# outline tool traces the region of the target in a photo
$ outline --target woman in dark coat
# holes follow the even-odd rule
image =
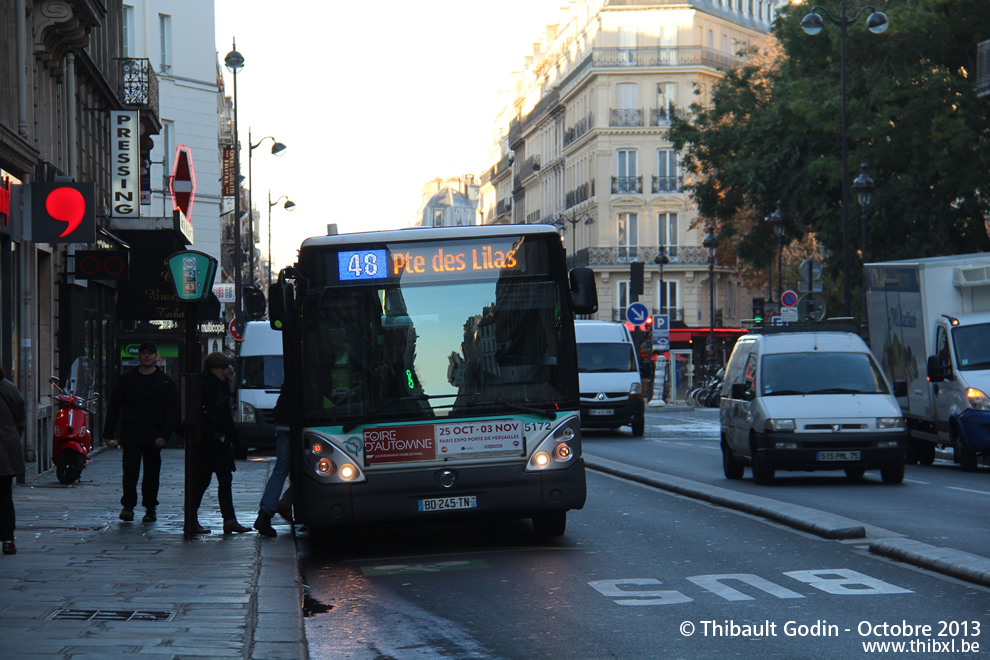
[[[14,542],[15,514],[12,493],[14,478],[25,473],[25,467],[21,438],[26,426],[26,416],[23,398],[13,383],[5,378],[2,368],[0,368],[0,538],[3,554],[16,554],[16,547]]]
[[[205,370],[201,373],[202,431],[196,480],[198,488],[194,498],[195,506],[193,513],[196,520],[194,528],[196,534],[208,534],[210,530],[201,526],[196,515],[203,496],[211,482],[213,473],[217,475],[219,504],[223,520],[223,530],[225,534],[250,532],[251,528],[239,524],[235,514],[232,495],[232,473],[236,470],[233,447],[237,440],[232,414],[232,396],[229,379],[233,371],[230,367],[232,359],[220,352],[213,352],[205,357]]]

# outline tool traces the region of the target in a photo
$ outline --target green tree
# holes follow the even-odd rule
[[[867,9],[846,32],[846,62],[850,208],[851,283],[859,297],[861,284],[861,211],[850,185],[865,161],[877,186],[867,211],[866,260],[874,261],[990,251],[990,108],[975,96],[977,44],[990,37],[990,16],[986,0],[883,0],[870,4],[890,17],[890,28],[878,36],[866,30]],[[675,122],[670,132],[675,147],[685,151],[684,165],[694,178],[690,186],[702,217],[717,221],[721,239],[728,241],[736,256],[756,269],[766,268],[776,256],[776,237],[765,221],[781,199],[788,219],[787,242],[810,232],[825,247],[826,294],[831,310],[841,310],[843,250],[841,132],[840,29],[826,18],[823,32],[810,37],[799,26],[812,4],[783,7],[768,40],[751,48],[747,63],[729,72],[713,90],[709,106],[693,105],[694,117]],[[818,0],[835,18],[842,14],[842,0]],[[861,5],[847,1],[847,17],[855,16]]]

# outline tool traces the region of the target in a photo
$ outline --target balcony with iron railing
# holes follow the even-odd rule
[[[682,191],[682,178],[678,176],[666,176],[662,177],[654,175],[652,177],[652,187],[651,189],[653,193],[674,193]]]
[[[612,194],[625,194],[642,193],[642,176],[611,176],[611,190]]]
[[[634,261],[642,261],[650,267],[654,264],[654,259],[659,251],[659,247],[617,246],[591,247],[578,250],[575,255],[568,257],[568,268],[581,267],[623,267]],[[697,267],[703,266],[707,268],[709,262],[708,249],[701,246],[667,246],[666,253],[670,260],[670,265]]]
[[[119,99],[126,107],[146,109],[157,119],[159,111],[159,82],[149,59],[145,58],[115,58],[117,79],[117,91]]]
[[[593,113],[588,113],[573,126],[565,130],[563,141],[563,147],[567,147],[592,129],[593,125]]]
[[[587,201],[590,197],[594,195],[594,181],[582,184],[573,190],[569,191],[565,193],[565,208],[570,208],[582,202]]]
[[[610,112],[609,127],[644,127],[644,111],[641,109],[616,109],[612,108]]]
[[[669,125],[672,119],[683,115],[683,111],[672,105],[659,108],[650,108],[650,126],[653,127]]]
[[[708,47],[696,46],[676,46],[678,47],[594,48],[592,55],[592,67],[671,67],[704,66],[724,70],[741,64],[743,60]]]

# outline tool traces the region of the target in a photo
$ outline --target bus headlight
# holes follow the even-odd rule
[[[764,423],[764,431],[771,432],[792,432],[796,430],[796,424],[794,419],[767,419]]]
[[[902,417],[885,417],[876,419],[877,427],[879,429],[906,428],[906,420]]]
[[[555,459],[560,462],[564,462],[569,460],[572,457],[573,453],[569,445],[565,443],[559,443],[556,448],[554,454]]]
[[[532,456],[531,463],[532,467],[539,469],[545,469],[551,464],[551,457],[549,453],[545,451],[538,451]]]
[[[343,481],[352,481],[356,479],[361,475],[355,465],[348,463],[343,463],[338,470],[338,474]]]
[[[327,458],[320,458],[316,465],[316,471],[320,474],[325,476],[334,474],[335,467],[332,461]]]

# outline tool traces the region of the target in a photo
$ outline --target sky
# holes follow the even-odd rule
[[[325,235],[327,224],[336,223],[340,233],[406,227],[414,222],[424,183],[437,178],[481,173],[489,166],[494,120],[510,84],[512,71],[518,71],[549,23],[555,23],[566,0],[440,0],[357,2],[342,3],[311,0],[216,0],[216,46],[221,62],[234,42],[246,62],[237,75],[238,129],[242,146],[242,175],[248,175],[248,130],[253,145],[269,135],[288,146],[279,158],[271,154],[272,139],[266,140],[251,153],[252,201],[260,213],[260,251],[267,252],[269,203],[285,195],[297,205],[291,212],[283,209],[284,199],[271,209],[273,272],[294,262],[298,246],[306,236]],[[233,94],[232,74],[224,69],[227,94]]]

